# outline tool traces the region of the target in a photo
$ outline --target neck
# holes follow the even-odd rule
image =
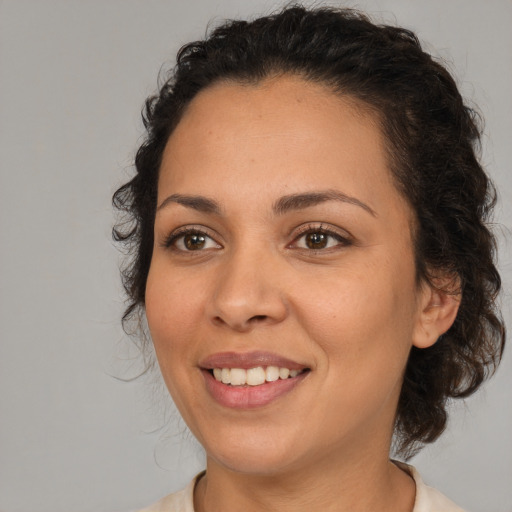
[[[307,469],[286,468],[286,470],[266,475],[243,474],[232,470],[208,458],[206,475],[197,484],[194,500],[196,512],[217,512],[229,510],[243,510],[247,512],[298,512],[316,510],[327,512],[411,512],[414,506],[415,488],[414,482],[410,476],[389,461],[387,454],[377,459],[374,454],[366,457],[359,451],[357,459],[348,456],[341,459],[339,456],[323,457],[315,463],[308,464]]]

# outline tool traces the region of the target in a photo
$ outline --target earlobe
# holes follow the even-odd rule
[[[436,280],[435,286],[425,283],[422,294],[421,301],[422,302],[417,320],[413,337],[413,345],[419,348],[427,348],[435,344],[439,337],[447,331],[452,325],[457,315],[461,298],[459,280],[447,279],[445,283],[439,282],[442,280]]]

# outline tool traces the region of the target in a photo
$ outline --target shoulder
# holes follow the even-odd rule
[[[416,497],[413,512],[466,512],[437,490],[425,484],[417,470],[412,466],[402,463],[395,463],[400,467],[411,475],[415,482],[416,486]]]
[[[198,480],[204,473],[204,472],[198,475],[183,489],[167,496],[150,506],[137,512],[194,512],[193,500],[193,496],[195,485]]]

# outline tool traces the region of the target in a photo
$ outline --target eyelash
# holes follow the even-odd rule
[[[305,251],[317,253],[326,252],[330,250],[334,250],[340,247],[346,247],[354,244],[348,234],[345,237],[338,232],[325,227],[321,224],[317,225],[308,224],[299,228],[299,232],[290,245],[296,244],[300,239],[310,234],[319,234],[334,238],[338,243],[334,247],[330,247],[318,249],[308,248],[298,248]]]
[[[193,235],[204,236],[204,237],[214,241],[218,245],[219,245],[214,239],[206,230],[196,227],[183,227],[169,234],[164,240],[162,244],[163,247],[169,249],[173,249],[177,251],[186,252],[196,252],[192,250],[188,251],[181,249],[176,249],[176,242],[187,235]]]
[[[335,239],[338,243],[333,247],[322,248],[318,249],[301,247],[296,249],[317,253],[325,252],[336,248],[340,246],[345,247],[349,246],[353,244],[352,240],[347,236],[343,236],[339,233],[325,227],[321,224],[317,226],[309,224],[299,228],[299,232],[292,242],[287,247],[292,247],[302,238],[310,234],[321,234]],[[176,248],[176,242],[187,235],[195,235],[202,236],[211,240],[216,244],[220,246],[206,230],[196,227],[185,227],[171,233],[166,237],[161,245],[167,249],[173,249],[180,252],[201,252],[201,250],[194,251]]]

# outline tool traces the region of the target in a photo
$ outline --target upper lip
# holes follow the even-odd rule
[[[306,368],[306,366],[290,359],[270,352],[260,351],[253,351],[244,353],[234,352],[224,352],[213,354],[200,361],[199,366],[204,369],[223,368],[233,368],[248,369],[260,366],[275,366],[285,368],[292,370],[301,370]]]

